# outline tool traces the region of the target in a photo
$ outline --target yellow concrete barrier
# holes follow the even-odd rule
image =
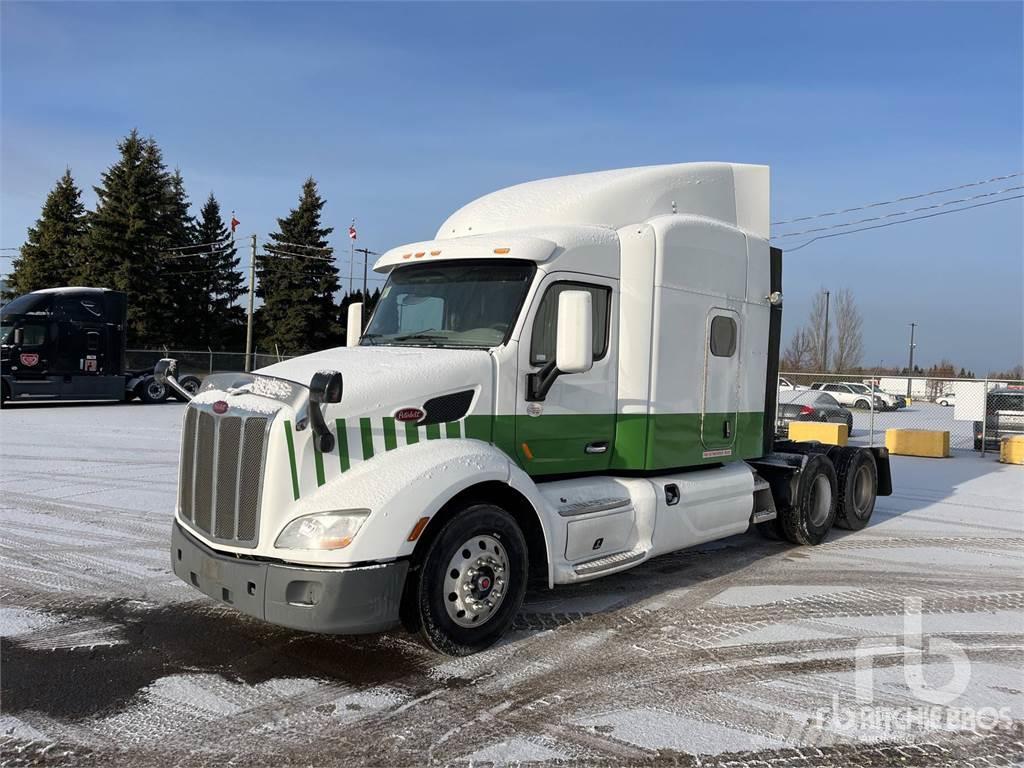
[[[1003,463],[1024,465],[1024,436],[1011,436],[1002,439],[1000,445],[1000,461]]]
[[[847,425],[843,423],[829,423],[809,421],[794,421],[789,424],[788,433],[789,439],[796,441],[818,441],[822,443],[843,446],[847,445],[849,435]]]
[[[885,441],[886,447],[891,454],[925,457],[949,457],[949,431],[898,429],[887,429]]]

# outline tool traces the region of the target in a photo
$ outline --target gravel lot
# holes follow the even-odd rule
[[[513,635],[489,652],[457,661],[432,654],[403,633],[353,639],[308,635],[268,626],[226,610],[173,578],[166,551],[173,508],[180,404],[11,407],[1,413],[2,695],[0,763],[83,765],[391,765],[521,763],[608,765],[852,766],[1024,765],[1024,471],[965,451],[948,460],[893,459],[895,496],[879,500],[872,526],[855,534],[836,531],[822,547],[798,549],[749,534],[662,558],[592,584],[529,595]],[[856,663],[869,645],[873,661],[866,701],[858,699]],[[934,421],[952,420],[951,409],[926,406]],[[963,687],[951,700],[935,703],[945,687]],[[910,616],[920,607],[923,635],[916,636]],[[909,423],[911,412],[881,417]]]

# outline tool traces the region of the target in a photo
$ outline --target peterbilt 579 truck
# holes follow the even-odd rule
[[[782,302],[782,253],[769,246],[769,172],[767,166],[691,162],[586,174],[520,184],[485,196],[456,211],[430,240],[392,249],[373,266],[388,278],[375,311],[360,335],[358,308],[349,314],[349,348],[329,349],[247,373],[210,376],[185,410],[171,558],[175,574],[201,591],[252,616],[292,628],[329,633],[376,632],[403,624],[441,652],[466,655],[491,645],[510,627],[529,582],[551,588],[624,571],[659,555],[746,531],[751,526],[795,544],[818,544],[834,525],[855,530],[867,525],[877,497],[892,491],[886,450],[774,440]],[[165,360],[157,372],[174,387],[174,361]]]

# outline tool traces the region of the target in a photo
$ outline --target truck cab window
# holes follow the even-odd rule
[[[32,323],[27,323],[22,326],[23,338],[22,347],[42,346],[46,342],[47,332],[47,326],[42,324]]]
[[[712,355],[720,357],[730,357],[736,352],[737,334],[737,327],[734,319],[724,315],[717,315],[712,318],[710,330],[710,350]]]
[[[610,289],[606,287],[570,282],[558,282],[549,286],[538,309],[534,322],[531,343],[531,365],[543,365],[554,360],[555,354],[558,310],[558,298],[565,290],[584,290],[592,294],[593,322],[593,357],[595,361],[603,358],[607,350],[609,325]]]

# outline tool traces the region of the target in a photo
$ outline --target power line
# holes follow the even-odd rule
[[[824,235],[820,235],[798,246],[786,250],[787,254],[801,249],[819,240],[887,227],[968,210],[1017,199],[1024,198],[1024,194],[1008,197],[957,208],[890,222]]]
[[[169,252],[189,249],[212,245],[219,245],[223,246],[226,243],[231,242],[231,247],[235,247],[235,237],[203,243],[198,243],[186,245],[164,248],[163,251]]]
[[[263,247],[265,252],[271,253],[275,257],[290,257],[325,262],[333,261],[333,257],[324,257],[300,253],[285,249],[279,249],[265,244]]]
[[[879,221],[889,218],[897,217],[971,201],[1000,195],[1008,192],[1022,190],[1024,186],[1015,186],[996,191],[972,196],[908,210],[893,212],[883,215],[847,222],[795,232],[784,233],[770,238],[774,240],[853,226],[874,221]]]
[[[260,238],[264,242],[265,246],[271,246],[275,247],[280,246],[286,246],[304,248],[313,250],[330,251],[334,250],[332,246],[313,246],[276,240],[270,241]]]
[[[869,203],[860,206],[826,212],[779,221],[771,222],[772,226],[795,223],[808,220],[844,214],[921,198],[996,182],[1018,177],[1024,175],[1024,171],[1009,174],[932,191],[899,197],[892,200]]]

